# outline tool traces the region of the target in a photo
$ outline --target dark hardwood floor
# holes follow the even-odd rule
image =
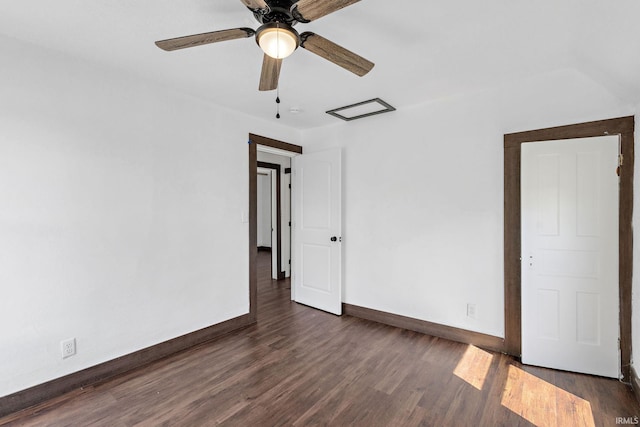
[[[207,426],[214,425],[247,426],[319,425],[342,426],[615,426],[617,417],[640,417],[640,410],[629,387],[614,380],[524,366],[509,356],[484,351],[475,347],[432,337],[347,316],[339,317],[290,302],[290,281],[270,281],[269,253],[260,253],[259,303],[257,324],[111,380],[76,392],[0,420],[0,425],[43,426]]]

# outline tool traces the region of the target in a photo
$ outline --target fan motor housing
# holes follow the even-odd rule
[[[292,12],[293,7],[297,0],[268,0],[269,9],[267,13],[253,12],[255,18],[259,23],[264,24],[272,23],[276,22],[285,23],[292,26],[300,22],[306,22],[306,21],[296,18],[293,10]]]

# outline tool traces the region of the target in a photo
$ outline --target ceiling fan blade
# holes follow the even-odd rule
[[[266,91],[275,90],[278,86],[278,81],[282,63],[282,59],[277,59],[265,54],[264,56],[260,80],[259,89],[261,91]]]
[[[265,1],[263,0],[241,0],[242,3],[247,7],[252,10],[262,10],[269,9],[269,7]]]
[[[373,68],[375,64],[360,56],[312,32],[305,32],[300,35],[302,41],[300,46],[359,76],[364,76]]]
[[[243,38],[247,38],[253,36],[256,32],[250,28],[237,28],[233,29],[223,30],[199,34],[163,40],[154,42],[158,47],[166,51],[170,51],[203,45],[213,43]]]
[[[360,1],[361,0],[300,0],[292,6],[292,11],[297,19],[301,22],[308,22],[313,21],[343,8],[351,5]]]

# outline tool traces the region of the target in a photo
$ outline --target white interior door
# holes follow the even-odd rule
[[[618,178],[616,173],[618,149],[618,136],[607,136],[595,138],[527,143],[522,145],[521,168],[522,268],[522,362],[527,364],[610,377],[619,377],[618,230]]]
[[[292,170],[293,176],[292,195],[293,221],[292,298],[297,302],[339,315],[342,311],[341,266],[341,152],[339,148],[316,153],[300,155],[292,159]]]

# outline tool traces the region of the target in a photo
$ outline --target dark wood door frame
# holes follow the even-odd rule
[[[620,351],[622,374],[625,380],[630,381],[631,347],[632,275],[633,255],[632,217],[633,209],[634,145],[634,116],[625,117],[509,134],[504,135],[504,217],[505,331],[505,353],[520,357],[522,336],[521,325],[521,222],[520,201],[521,143],[593,137],[608,135],[619,135],[624,162],[620,173],[619,196],[619,306],[620,328]]]
[[[249,286],[250,318],[253,323],[257,320],[257,213],[257,169],[258,165],[257,156],[257,145],[261,145],[286,151],[298,154],[302,154],[302,147],[300,146],[257,135],[253,134],[249,134],[248,148],[249,152],[249,159],[248,163],[249,173]]]
[[[281,246],[282,240],[282,229],[281,206],[281,166],[278,164],[258,161],[256,166],[260,168],[272,169],[276,175],[276,219],[276,255],[277,279],[281,280],[285,278],[285,273],[282,269],[282,250]],[[273,244],[271,248],[273,257]]]

